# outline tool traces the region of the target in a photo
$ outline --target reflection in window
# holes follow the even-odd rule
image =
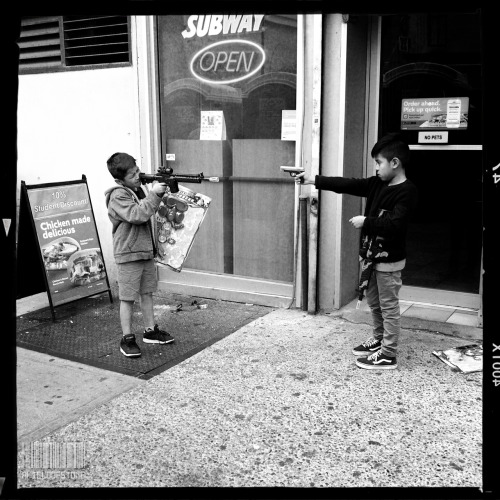
[[[383,17],[382,24],[380,124],[380,134],[401,129],[401,103],[403,99],[414,99],[456,97],[469,97],[468,129],[450,132],[450,144],[481,144],[481,64],[480,41],[480,19],[478,14],[457,13],[453,14],[409,14]],[[417,132],[401,131],[410,144],[418,144]]]

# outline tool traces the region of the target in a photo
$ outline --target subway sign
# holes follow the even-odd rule
[[[264,65],[266,58],[265,50],[257,43],[235,37],[242,34],[259,32],[265,15],[191,15],[187,21],[187,27],[181,34],[183,38],[187,39],[195,37],[209,39],[214,36],[227,35],[229,39],[210,43],[194,55],[190,62],[190,71],[195,78],[201,81],[212,84],[228,84],[238,82],[246,79],[257,73]]]
[[[181,32],[183,38],[191,38],[195,36],[199,37],[232,34],[247,32],[255,32],[259,31],[264,15],[191,15],[187,21],[187,29]]]
[[[238,39],[220,41],[209,45],[197,52],[193,57],[190,64],[190,71],[194,77],[204,82],[214,84],[226,84],[238,82],[248,78],[257,73],[263,66],[266,58],[264,49],[256,43],[250,41]]]

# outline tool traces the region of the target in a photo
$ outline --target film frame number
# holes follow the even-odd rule
[[[492,381],[495,386],[499,386],[500,384],[500,345],[497,345],[493,343],[493,353],[494,353],[499,350],[499,354],[495,355],[492,356],[493,360],[499,360],[497,361],[493,361],[492,366],[493,371],[492,372]]]
[[[493,179],[495,184],[497,184],[500,180],[500,174],[494,173],[493,174]],[[494,172],[500,167],[500,163],[494,167],[492,168],[493,172]]]

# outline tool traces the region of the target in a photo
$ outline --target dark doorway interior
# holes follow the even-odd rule
[[[407,249],[408,255],[406,269],[402,272],[405,285],[471,293],[479,293],[479,286],[482,240],[481,151],[412,151],[412,160],[407,172],[408,177],[419,187],[419,205],[408,232]]]
[[[469,293],[479,293],[482,240],[482,115],[480,17],[478,12],[407,14],[384,16],[382,22],[381,76],[379,135],[399,131],[411,148],[411,161],[406,174],[419,188],[419,206],[408,233],[407,254],[407,265],[403,275],[405,285]],[[448,132],[448,141],[443,145],[422,144],[419,140],[419,130],[402,129],[402,100],[468,98],[467,127],[459,129],[436,129]]]

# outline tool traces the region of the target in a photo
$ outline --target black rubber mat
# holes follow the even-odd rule
[[[66,304],[55,309],[56,321],[52,321],[50,307],[17,317],[16,338],[18,346],[86,364],[137,377],[147,379],[177,364],[257,318],[271,312],[272,308],[256,305],[199,298],[159,292],[154,295],[155,319],[161,329],[168,331],[175,339],[174,343],[163,345],[142,343],[143,327],[139,304],[134,304],[133,331],[143,354],[137,358],[126,358],[119,350],[121,335],[119,315],[119,302],[114,291],[112,303],[107,293]]]

